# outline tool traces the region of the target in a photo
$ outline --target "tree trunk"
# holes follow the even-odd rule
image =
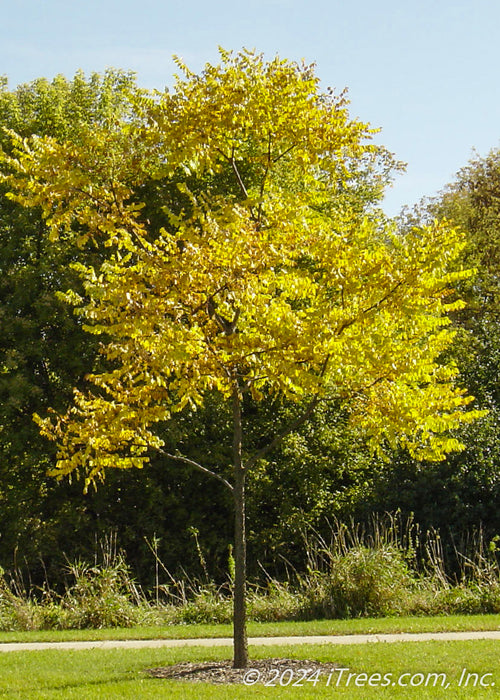
[[[234,652],[233,667],[238,668],[246,668],[248,661],[248,651],[246,621],[246,545],[245,522],[245,470],[242,459],[242,432],[241,409],[241,396],[239,388],[236,383],[233,393],[233,422],[234,434],[233,449],[234,483],[235,528],[234,535],[234,559],[235,571],[233,601],[233,630]]]

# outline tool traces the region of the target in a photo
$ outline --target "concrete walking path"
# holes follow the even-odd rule
[[[417,642],[437,640],[442,641],[473,640],[483,639],[500,640],[500,630],[492,631],[417,633],[378,634],[335,635],[272,637],[252,637],[247,640],[250,646],[317,644],[345,645],[374,643],[381,642],[391,643],[398,642]],[[102,649],[169,648],[190,646],[208,647],[223,646],[232,646],[233,642],[232,638],[198,638],[196,639],[157,639],[135,640],[106,640],[84,641],[16,643],[0,643],[0,652],[40,650],[58,649],[65,650]]]

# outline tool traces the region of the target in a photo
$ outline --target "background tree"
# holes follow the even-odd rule
[[[476,156],[458,172],[453,181],[439,194],[422,202],[415,210],[405,212],[402,218],[402,228],[431,223],[435,219],[449,221],[463,232],[466,244],[462,253],[462,265],[478,270],[473,278],[461,281],[457,287],[461,297],[467,300],[465,308],[453,311],[451,318],[457,334],[446,355],[458,364],[463,383],[476,398],[476,407],[488,409],[488,414],[472,426],[465,426],[461,431],[461,439],[467,446],[463,452],[449,456],[441,463],[430,465],[410,459],[403,453],[396,453],[377,475],[367,493],[355,507],[357,515],[364,518],[371,516],[372,512],[401,508],[404,513],[413,514],[423,528],[439,528],[445,549],[451,561],[455,558],[457,544],[470,538],[472,532],[480,529],[488,542],[500,532],[498,509],[500,490],[498,459],[500,451],[499,414],[500,327],[499,323],[500,179],[500,150],[494,149],[484,157]]]
[[[450,220],[464,232],[467,243],[463,254],[465,264],[476,267],[477,273],[472,281],[461,283],[461,293],[467,300],[467,307],[453,315],[453,321],[459,332],[451,352],[460,368],[465,383],[476,396],[478,405],[489,409],[489,415],[482,420],[474,433],[468,435],[468,450],[462,455],[450,460],[446,476],[447,492],[454,495],[455,512],[451,514],[454,534],[464,537],[464,529],[483,527],[486,538],[493,538],[500,530],[498,511],[500,480],[498,469],[498,456],[500,449],[499,415],[500,411],[500,386],[498,380],[500,365],[500,331],[499,318],[500,288],[499,284],[500,256],[500,150],[494,149],[484,157],[476,156],[458,172],[453,182],[428,204],[429,211],[433,216]]]
[[[445,313],[462,306],[450,296],[449,286],[468,275],[448,270],[462,249],[461,236],[446,226],[428,226],[397,237],[384,218],[351,206],[349,196],[350,164],[378,149],[365,143],[371,132],[365,124],[349,120],[345,97],[321,93],[312,68],[278,60],[266,64],[261,57],[244,52],[233,57],[223,51],[221,66],[208,66],[200,77],[185,71],[174,92],[136,102],[138,117],[82,133],[81,144],[45,138],[28,142],[14,136],[17,156],[3,159],[13,174],[4,177],[16,191],[15,200],[26,206],[41,206],[49,227],[49,241],[72,235],[80,245],[99,240],[110,250],[102,264],[76,264],[85,291],[65,293],[90,332],[101,337],[102,366],[87,376],[92,389],[76,392],[69,412],[38,420],[43,433],[59,444],[55,476],[83,472],[87,487],[111,468],[143,467],[154,449],[217,479],[232,493],[235,513],[234,665],[243,667],[247,661],[245,610],[245,481],[249,472],[323,403],[334,402],[369,436],[372,448],[382,453],[384,444],[404,446],[412,454],[438,460],[462,446],[447,431],[478,416],[464,409],[470,400],[455,384],[456,366],[437,362],[453,338]],[[179,452],[167,452],[154,426],[203,403],[207,394],[216,391],[232,410],[232,464],[213,470]],[[248,455],[244,441],[245,399],[261,400],[268,396],[309,400],[294,424],[283,427]],[[165,226],[153,232],[133,192],[151,176],[176,178],[187,205],[179,212],[165,204]],[[236,190],[221,191],[209,185],[211,177],[231,174]],[[184,175],[207,179],[203,193],[191,191]],[[252,176],[245,180],[242,164],[249,168]]]
[[[20,564],[26,557],[36,570],[41,555],[50,569],[51,559],[63,550],[69,551],[75,542],[71,534],[94,517],[88,499],[83,499],[77,489],[66,484],[57,486],[44,476],[55,452],[40,436],[32,420],[32,413],[50,405],[63,407],[71,397],[71,391],[92,364],[96,351],[95,339],[82,331],[80,322],[54,294],[58,289],[78,285],[78,275],[69,267],[74,260],[95,260],[98,251],[80,250],[70,241],[60,239],[57,244],[49,244],[43,219],[38,209],[26,210],[5,198],[5,188],[0,186],[0,501],[0,554],[3,566],[11,569],[13,555]],[[0,85],[0,147],[9,153],[10,140],[4,129],[13,129],[23,137],[48,135],[77,142],[82,128],[97,126],[115,118],[123,118],[130,107],[126,94],[135,87],[133,75],[119,71],[109,71],[102,76],[94,74],[87,78],[79,72],[71,81],[59,75],[51,82],[40,79],[11,91],[5,79]]]

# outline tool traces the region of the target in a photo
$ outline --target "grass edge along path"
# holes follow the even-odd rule
[[[490,614],[488,615],[471,615],[371,618],[361,618],[345,620],[316,620],[305,622],[249,623],[249,637],[265,637],[382,634],[470,631],[491,631],[500,630],[500,614]],[[189,625],[71,630],[21,631],[0,631],[0,643],[23,642],[46,642],[148,639],[185,639],[230,637],[232,633],[232,625],[210,625],[193,624]]]
[[[255,647],[264,647],[280,645],[350,645],[361,644],[410,642],[437,641],[466,641],[487,639],[500,641],[500,630],[490,631],[416,633],[339,635],[272,637],[248,637],[248,644]],[[219,637],[215,638],[126,640],[63,641],[55,642],[28,642],[0,643],[0,653],[5,652],[53,650],[74,650],[131,648],[161,648],[192,647],[233,647],[233,639],[229,637]]]

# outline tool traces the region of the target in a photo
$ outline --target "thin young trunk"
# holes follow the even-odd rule
[[[245,471],[242,459],[242,432],[241,409],[241,394],[239,388],[236,384],[233,394],[233,416],[234,438],[233,444],[234,490],[235,523],[234,542],[234,562],[235,566],[233,626],[234,658],[233,664],[235,668],[245,668],[248,662],[248,651],[246,621],[246,545],[245,522]]]

